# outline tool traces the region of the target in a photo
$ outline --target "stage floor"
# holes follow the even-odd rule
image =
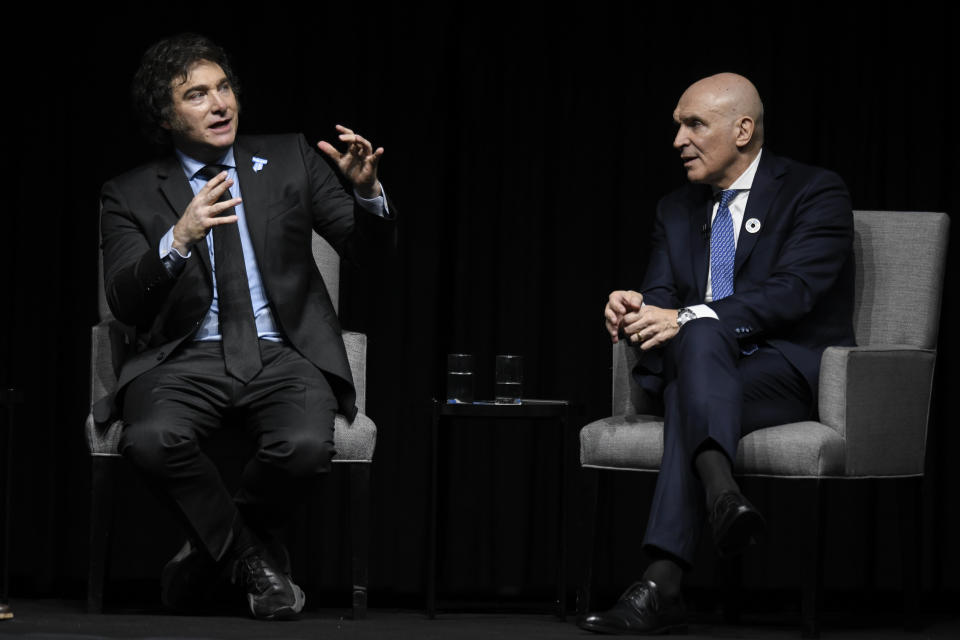
[[[477,639],[528,640],[597,637],[580,630],[570,621],[564,623],[549,615],[445,613],[429,621],[421,611],[372,609],[367,620],[355,621],[345,617],[345,610],[309,610],[299,621],[270,623],[256,621],[237,615],[186,616],[170,614],[155,609],[127,610],[95,615],[85,613],[82,602],[67,600],[15,600],[11,603],[15,619],[0,622],[0,637],[75,639],[113,638],[188,639],[318,639],[322,638],[373,639],[473,640]],[[868,619],[832,618],[825,619],[822,637],[829,639],[904,640],[960,637],[960,617],[940,615],[928,618],[922,632],[905,632],[894,624],[882,624]],[[798,639],[799,627],[785,625],[783,620],[747,618],[738,626],[725,625],[717,616],[698,615],[691,620],[688,638]]]

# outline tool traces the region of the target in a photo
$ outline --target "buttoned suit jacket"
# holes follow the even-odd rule
[[[234,145],[236,168],[249,233],[274,321],[290,345],[327,375],[342,414],[352,420],[356,413],[355,392],[337,315],[312,254],[312,230],[324,237],[342,256],[355,257],[362,237],[380,229],[389,232],[390,221],[361,210],[343,189],[336,174],[301,135],[239,136]],[[196,243],[181,274],[170,277],[159,258],[159,241],[181,216],[194,195],[179,160],[174,156],[139,167],[104,184],[101,201],[101,230],[105,288],[108,304],[117,319],[129,326],[129,348],[119,371],[117,389],[120,393],[127,383],[168,359],[180,344],[194,336],[212,304],[213,277],[206,243]],[[117,412],[112,396],[107,398],[94,409],[96,421],[105,422]],[[259,171],[253,171],[254,156],[268,160]]]
[[[849,194],[841,179],[833,172],[780,158],[764,150],[751,188],[737,242],[734,271],[734,294],[706,304],[715,311],[720,321],[744,346],[764,342],[777,349],[805,378],[816,398],[821,354],[828,345],[854,345],[852,318],[854,297],[853,220]],[[673,309],[704,303],[709,262],[709,232],[714,199],[709,186],[689,184],[663,198],[658,204],[649,263],[641,291],[647,304]],[[643,388],[654,391],[660,390],[662,366],[659,349],[641,353],[634,375]]]

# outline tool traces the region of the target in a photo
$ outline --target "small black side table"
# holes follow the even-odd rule
[[[480,402],[456,404],[448,404],[434,399],[432,403],[430,480],[429,499],[427,590],[427,614],[430,619],[435,618],[437,606],[436,589],[437,576],[438,484],[438,454],[441,422],[443,418],[472,419],[552,420],[558,423],[561,448],[557,469],[559,510],[558,524],[559,546],[557,576],[557,615],[562,621],[566,617],[566,485],[565,462],[567,454],[567,423],[569,411],[569,402],[561,400],[542,400],[524,399],[520,404],[496,404],[492,402]]]
[[[19,389],[0,389],[0,403],[6,408],[7,418],[0,437],[0,464],[2,468],[0,481],[4,487],[0,496],[2,503],[0,507],[0,516],[3,520],[0,545],[0,620],[12,619],[14,615],[9,605],[8,591],[9,581],[9,548],[11,509],[12,459],[12,449],[14,422],[14,407],[24,401],[24,394]]]

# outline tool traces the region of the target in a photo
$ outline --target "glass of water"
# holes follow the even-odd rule
[[[447,404],[472,403],[474,399],[473,356],[469,354],[454,353],[447,356]]]
[[[519,404],[522,398],[523,364],[522,356],[514,355],[496,355],[495,400],[496,404]]]

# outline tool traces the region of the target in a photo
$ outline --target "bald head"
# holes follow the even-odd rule
[[[754,124],[754,133],[751,141],[759,147],[763,141],[763,105],[757,89],[746,77],[732,73],[720,73],[703,79],[691,85],[683,95],[681,101],[686,97],[693,97],[711,102],[718,111],[732,120],[742,117],[750,118]]]
[[[733,73],[721,73],[700,80],[689,87],[680,98],[673,117],[680,127],[673,145],[680,151],[689,179],[694,182],[707,183],[719,188],[726,188],[751,164],[763,143],[763,104],[755,87],[747,78]]]

